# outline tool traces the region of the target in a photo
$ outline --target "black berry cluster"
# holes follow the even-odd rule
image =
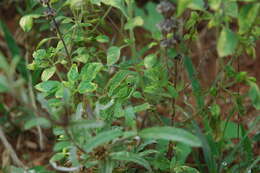
[[[164,48],[172,47],[178,43],[180,39],[176,39],[176,36],[169,38],[166,36],[171,33],[172,33],[177,30],[178,26],[178,21],[172,17],[175,11],[175,7],[174,4],[166,0],[163,0],[158,4],[156,10],[164,16],[164,20],[159,23],[156,25],[160,31],[161,31],[164,36],[164,38],[165,39],[161,40],[160,46]]]

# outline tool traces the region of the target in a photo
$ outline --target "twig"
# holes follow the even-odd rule
[[[15,151],[11,145],[8,141],[4,133],[1,124],[0,126],[0,138],[2,142],[5,147],[10,153],[10,155],[15,165],[20,166],[18,167],[26,168],[26,167],[21,161],[18,157]]]
[[[59,28],[59,26],[57,22],[58,21],[56,21],[54,16],[52,16],[52,20],[57,31],[59,37],[62,42],[63,45],[69,61],[69,64],[73,63],[71,61],[71,57],[65,42],[63,37]],[[47,7],[49,11],[52,11],[52,9],[49,3],[50,2],[46,3]]]

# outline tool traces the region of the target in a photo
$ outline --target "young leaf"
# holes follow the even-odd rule
[[[90,152],[95,148],[101,145],[105,144],[110,141],[115,139],[122,135],[124,133],[120,130],[111,130],[103,132],[102,132],[98,134],[90,139],[88,141],[84,146],[85,151]]]
[[[83,81],[79,84],[78,89],[79,93],[83,94],[88,92],[92,92],[96,90],[97,88],[97,84],[87,81]]]
[[[220,57],[222,57],[230,55],[234,53],[237,46],[238,40],[235,33],[234,33],[228,28],[223,28],[220,34],[220,36],[217,43],[217,50]]]
[[[74,63],[71,67],[71,68],[68,73],[67,76],[68,80],[71,81],[75,82],[78,78],[79,75],[77,65],[75,64]]]
[[[45,69],[42,74],[41,77],[42,81],[46,81],[50,79],[54,74],[56,70],[56,68],[55,67],[51,67],[46,69]]]
[[[138,164],[142,166],[151,172],[152,170],[150,165],[149,162],[144,159],[137,154],[124,151],[120,152],[112,153],[110,155],[113,160],[125,161],[129,162],[133,162]]]
[[[120,58],[120,54],[121,48],[114,46],[113,46],[109,48],[107,52],[107,65],[111,66],[112,65],[116,63],[119,59]]]
[[[189,132],[188,132],[185,130],[179,128],[169,127],[151,127],[153,128],[148,128],[141,131],[139,134],[142,138],[153,139],[161,139],[170,140],[174,141],[181,142],[190,146],[196,147],[200,147],[201,145],[201,141],[195,136]]]

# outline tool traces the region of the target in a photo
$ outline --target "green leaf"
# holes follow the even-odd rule
[[[93,63],[89,63],[84,66],[81,71],[81,79],[85,81],[90,81],[94,80],[101,69],[102,69],[103,65],[103,64],[95,62]]]
[[[0,51],[0,63],[1,61],[0,65],[0,69],[4,71],[6,73],[8,73],[10,69],[10,67],[7,61],[7,58],[5,57],[4,56]]]
[[[196,169],[188,166],[177,166],[174,168],[174,172],[177,173],[198,173],[200,172]]]
[[[226,14],[232,17],[237,18],[238,16],[238,7],[237,2],[225,1],[224,2],[224,9]]]
[[[19,58],[19,62],[17,66],[16,67],[18,70],[22,75],[25,79],[28,79],[28,71],[27,71],[25,59],[20,58],[20,50],[13,37],[11,32],[9,30],[5,23],[1,20],[0,21],[0,29],[2,30],[4,38],[7,44],[8,48],[10,51],[13,59],[18,58]]]
[[[68,80],[74,82],[78,79],[79,76],[78,69],[76,64],[73,64],[70,69],[67,75]]]
[[[100,173],[113,173],[114,163],[111,159],[107,158],[105,160],[101,161],[100,165],[99,163],[100,169]]]
[[[56,68],[55,67],[51,67],[46,69],[45,69],[42,74],[41,76],[41,80],[43,81],[47,81],[48,80],[55,74]]]
[[[183,15],[182,14],[191,2],[191,0],[180,0],[178,1],[177,12],[177,16]]]
[[[140,8],[139,9],[136,5],[134,8],[136,16],[141,16],[143,20],[144,18],[144,24],[141,26],[145,29],[151,32],[154,39],[159,40],[162,38],[162,35],[158,28],[155,25],[161,21],[163,20],[163,16],[157,12],[156,8],[156,4],[152,2],[148,1],[144,7]]]
[[[204,1],[202,0],[180,0],[178,1],[177,12],[177,16],[183,15],[181,14],[186,10],[184,9],[188,8],[196,10],[203,10],[204,6]]]
[[[96,37],[96,40],[101,43],[105,43],[109,42],[109,37],[105,35],[100,35]]]
[[[75,127],[85,129],[89,129],[100,128],[104,126],[105,125],[103,121],[90,120],[80,119],[78,120],[74,121],[73,120],[70,124],[71,127]]]
[[[33,19],[36,18],[40,17],[42,15],[34,14],[29,14],[31,15],[26,15],[21,18],[19,22],[20,25],[24,32],[28,32],[32,29],[33,25]]]
[[[151,127],[153,128],[148,128],[141,131],[139,134],[142,138],[151,139],[161,139],[174,141],[179,142],[181,142],[190,146],[196,147],[200,147],[201,145],[201,141],[195,136],[189,132],[188,132],[185,130],[179,128],[169,127]]]
[[[133,162],[138,164],[142,166],[151,172],[152,170],[150,165],[149,162],[144,159],[137,154],[124,151],[120,152],[112,153],[110,155],[113,160],[125,161],[129,162]]]
[[[51,126],[50,122],[46,118],[40,117],[35,117],[31,119],[30,120],[25,122],[24,127],[25,131],[26,130],[30,129],[36,126],[46,127],[47,128]]]
[[[229,28],[223,28],[220,34],[220,36],[217,43],[217,50],[220,57],[229,56],[227,55],[232,55],[234,53],[237,46],[238,40],[236,34],[232,32]]]
[[[134,28],[138,26],[142,26],[144,22],[142,17],[141,16],[137,16],[133,18],[128,20],[124,27],[125,30],[129,30]]]
[[[114,7],[120,10],[126,18],[128,18],[127,9],[125,3],[124,5],[124,1],[120,0],[102,0],[102,4],[103,3],[110,6]]]
[[[33,25],[33,20],[32,16],[28,15],[27,16],[23,16],[20,20],[19,23],[24,32],[29,32],[31,29]]]
[[[239,33],[242,34],[246,33],[251,27],[255,20],[259,12],[260,3],[250,3],[252,4],[247,4],[242,6],[242,7],[239,11],[238,19],[239,29]]]
[[[200,83],[198,79],[197,78],[195,69],[191,60],[190,57],[186,56],[184,58],[184,64],[185,68],[188,73],[189,79],[191,82],[193,92],[196,98],[197,106],[198,104],[199,109],[202,109],[204,106],[204,96],[202,95],[202,91]]]
[[[154,54],[151,54],[147,55],[144,59],[144,64],[146,68],[151,68],[155,66],[157,62],[157,56]]]
[[[0,74],[0,93],[3,93],[8,91],[9,90],[9,86],[6,78],[4,75]]]
[[[82,8],[82,6],[83,6],[87,3],[83,0],[71,0],[69,1],[68,1],[70,5],[70,8],[74,10],[78,10]]]
[[[213,117],[218,117],[220,115],[221,111],[220,106],[217,104],[212,104],[214,105],[210,106],[210,111]]]
[[[190,4],[189,3],[188,8],[195,10],[203,10],[204,8],[204,1],[202,0],[192,0]]]
[[[60,82],[56,81],[45,81],[43,82],[42,82],[36,85],[35,88],[40,91],[42,92],[46,92],[50,93],[55,92],[57,91],[61,84]]]
[[[112,65],[116,63],[119,59],[120,58],[120,54],[121,48],[114,46],[113,46],[109,48],[107,52],[107,65],[111,66]]]
[[[256,83],[250,82],[250,89],[248,93],[254,107],[258,110],[260,110],[260,92],[259,88]]]
[[[168,91],[172,97],[173,98],[177,98],[178,97],[178,93],[176,89],[171,85],[168,85],[167,88]]]
[[[133,74],[133,72],[131,71],[125,70],[121,70],[115,74],[112,78],[113,79],[110,79],[107,85],[108,89],[109,89],[109,93],[107,94],[112,95],[114,90],[121,85],[122,82],[126,79],[128,75]]]
[[[138,112],[144,111],[148,109],[150,109],[150,107],[151,107],[149,103],[145,103],[134,107],[133,109],[135,113]]]
[[[101,145],[103,145],[109,142],[110,141],[115,139],[121,136],[124,133],[120,130],[111,130],[103,132],[102,132],[91,138],[90,138],[84,146],[85,151],[90,152],[95,148]]]
[[[34,59],[42,59],[46,58],[47,53],[45,49],[38,49],[38,50],[33,52],[33,55],[32,55]]]
[[[91,3],[99,6],[101,5],[102,0],[90,0]]]
[[[54,162],[59,161],[66,157],[66,154],[64,153],[57,153],[55,154],[51,157],[50,162]]]
[[[222,0],[210,0],[209,3],[210,8],[214,10],[218,10],[221,4]]]
[[[62,151],[64,148],[68,148],[72,146],[71,145],[70,141],[62,141],[55,143],[55,144],[53,148],[53,151],[58,152],[58,151]]]
[[[82,94],[95,91],[97,88],[97,84],[87,81],[83,81],[79,84],[78,88],[78,92]]]
[[[27,171],[22,168],[14,167],[15,166],[10,166],[10,167],[9,171],[13,173],[23,173]]]

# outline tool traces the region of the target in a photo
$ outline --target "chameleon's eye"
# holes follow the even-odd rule
[[[133,85],[129,82],[127,82],[128,87],[131,87]]]

